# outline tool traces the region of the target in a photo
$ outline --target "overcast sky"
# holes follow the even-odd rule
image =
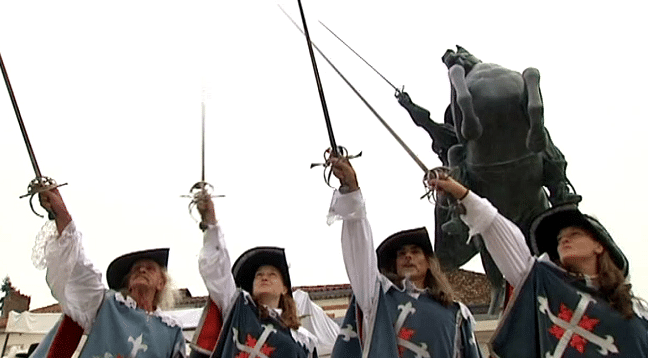
[[[309,169],[310,162],[319,162],[329,142],[305,40],[272,0],[243,1],[114,1],[102,4],[79,1],[0,2],[0,49],[42,173],[68,185],[60,190],[82,234],[87,254],[102,272],[114,258],[126,252],[155,247],[171,247],[169,270],[179,287],[188,287],[194,296],[207,294],[197,269],[197,255],[202,244],[201,233],[187,210],[188,199],[181,198],[200,177],[201,90],[206,87],[206,177],[225,198],[216,199],[217,215],[223,225],[232,261],[248,248],[259,245],[285,246],[294,286],[348,283],[341,256],[339,223],[329,227],[324,223],[332,191],[323,183],[321,169]],[[398,104],[390,87],[317,23],[324,22],[398,87],[404,85],[414,102],[430,110],[434,119],[441,121],[450,96],[447,70],[439,58],[458,43],[482,59],[521,72],[532,65],[540,70],[547,128],[569,162],[567,174],[583,198],[581,210],[598,216],[628,257],[636,294],[648,298],[646,243],[648,228],[643,206],[648,197],[643,189],[646,123],[645,104],[647,75],[641,68],[647,55],[645,36],[648,31],[640,1],[593,2],[589,1],[465,1],[461,2],[302,0],[312,39],[430,168],[441,164],[430,149],[430,139]],[[422,199],[422,171],[319,56],[317,61],[337,143],[364,155],[353,161],[366,199],[376,245],[393,232],[425,225],[433,231],[433,205]],[[15,287],[32,298],[32,309],[54,303],[45,281],[45,272],[34,269],[30,259],[34,238],[44,221],[31,213],[27,199],[19,199],[34,175],[5,86],[0,92],[0,249],[0,276],[9,275]],[[278,3],[299,22],[298,2],[282,0]],[[481,272],[481,264],[476,259],[464,268]]]

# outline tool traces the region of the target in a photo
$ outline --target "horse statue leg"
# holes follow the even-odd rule
[[[467,140],[474,140],[479,138],[482,134],[483,130],[478,117],[475,112],[472,101],[472,96],[468,88],[465,77],[465,69],[460,65],[453,65],[449,71],[449,77],[452,87],[456,93],[456,102],[461,111],[460,119],[455,112],[455,127],[457,131],[461,130],[461,135]]]
[[[471,241],[475,241],[479,249],[483,267],[491,287],[491,299],[489,304],[488,313],[490,315],[495,315],[502,310],[506,296],[506,282],[501,272],[495,263],[492,257],[486,248],[481,235],[477,235],[471,238]]]
[[[538,153],[544,150],[547,145],[547,139],[545,135],[544,122],[543,113],[544,109],[539,85],[540,77],[539,71],[535,68],[528,68],[524,70],[522,75],[524,82],[528,100],[527,107],[527,112],[530,126],[526,141],[527,148],[533,152]]]

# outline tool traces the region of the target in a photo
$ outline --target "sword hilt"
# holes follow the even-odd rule
[[[67,185],[67,183],[57,184],[55,180],[51,178],[45,176],[41,176],[32,180],[28,186],[27,194],[22,195],[18,198],[30,197],[29,203],[31,209],[33,213],[42,218],[44,215],[39,214],[35,209],[33,204],[33,200],[34,196],[40,193],[63,186]],[[46,209],[48,216],[48,220],[54,220],[56,216],[54,212],[50,210]]]
[[[189,195],[183,195],[180,197],[191,198],[188,208],[190,215],[195,221],[199,223],[199,228],[203,231],[207,229],[206,225],[201,221],[203,220],[198,220],[194,214],[194,210],[199,202],[207,198],[224,197],[224,195],[213,195],[214,188],[212,185],[204,181],[199,181],[193,185],[190,191]]]
[[[436,204],[438,201],[438,188],[434,185],[430,185],[430,180],[435,179],[445,179],[452,176],[452,169],[448,167],[440,166],[442,167],[437,167],[430,170],[424,174],[423,183],[426,189],[426,193],[419,199],[427,198],[431,203]],[[458,214],[465,214],[466,210],[464,206],[459,201],[449,196],[447,198],[449,205],[446,207]]]
[[[332,168],[331,164],[330,159],[333,156],[350,160],[362,156],[362,151],[355,155],[349,155],[348,151],[345,147],[341,146],[337,146],[337,153],[333,153],[333,151],[331,147],[325,150],[324,155],[324,163],[313,163],[309,166],[312,168],[319,166],[324,166],[324,181],[329,187],[334,188],[330,183],[330,181],[332,174]],[[344,189],[340,188],[341,192]]]

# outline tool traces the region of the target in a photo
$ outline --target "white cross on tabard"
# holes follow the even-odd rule
[[[236,328],[232,328],[233,332],[233,338],[236,346],[239,351],[245,352],[249,354],[249,358],[270,358],[261,352],[263,346],[271,333],[277,332],[277,331],[272,324],[262,325],[264,329],[253,348],[239,342],[237,338],[238,336],[238,331]]]
[[[553,353],[547,352],[546,358],[558,358],[562,357],[572,336],[576,334],[599,347],[599,352],[603,357],[611,353],[618,353],[618,349],[614,344],[614,338],[608,334],[604,339],[578,325],[583,317],[590,302],[596,302],[590,295],[578,292],[581,298],[569,322],[561,319],[553,314],[550,309],[546,297],[538,296],[539,307],[539,311],[547,315],[552,323],[565,330],[556,347]]]
[[[404,339],[397,336],[397,344],[415,353],[417,358],[432,358],[427,350],[427,343],[422,343],[418,345],[410,341]],[[411,314],[417,312],[410,301],[405,304],[398,305],[398,309],[401,311],[396,321],[394,326],[396,334],[398,335],[404,325],[406,318]]]

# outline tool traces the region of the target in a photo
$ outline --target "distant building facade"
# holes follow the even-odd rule
[[[497,318],[486,315],[490,301],[490,285],[486,276],[480,273],[459,269],[446,274],[448,278],[456,296],[462,302],[468,306],[473,313],[477,321],[477,328],[476,337],[486,357],[487,355],[487,344],[497,324]],[[335,285],[299,286],[293,288],[296,290],[301,290],[307,293],[312,301],[323,309],[326,314],[340,325],[349,305],[352,293],[350,284],[334,284]],[[183,310],[201,308],[205,306],[208,296],[193,297],[188,289],[179,289],[176,298],[175,310]],[[15,289],[14,295],[5,303],[7,310],[15,310],[20,312],[29,310],[30,297],[22,295]],[[29,313],[62,313],[59,304],[50,305],[32,310]],[[6,317],[0,321],[0,338],[4,332],[6,324]],[[193,329],[185,328],[185,336],[189,338],[193,335]]]

